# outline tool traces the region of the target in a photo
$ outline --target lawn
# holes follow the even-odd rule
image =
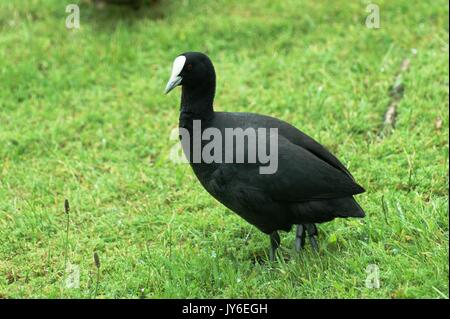
[[[89,1],[31,0],[25,1],[1,0],[0,5],[0,298],[221,298],[225,297],[286,298],[448,298],[449,263],[448,259],[449,69],[448,1],[376,1],[380,9],[380,28],[365,27],[367,1],[233,1],[160,0],[137,10],[121,6],[100,6]],[[176,142],[169,136],[178,123],[179,89],[166,96],[162,94],[175,56],[186,51],[203,51],[211,57],[217,72],[216,110],[253,112],[271,115],[292,123],[333,151],[368,191],[356,197],[367,213],[365,220],[343,219],[319,225],[320,254],[315,254],[309,245],[299,256],[294,250],[294,231],[282,234],[281,258],[274,262],[267,261],[269,238],[213,199],[198,183],[189,165],[173,163],[168,157]],[[400,84],[404,94],[398,99],[395,128],[382,134],[383,115],[396,98],[388,92]],[[80,29],[67,29],[65,6],[69,3],[80,4]],[[379,273],[379,288],[373,286],[370,278]],[[70,213],[64,211],[65,198],[70,202]],[[407,60],[409,68],[400,69]]]

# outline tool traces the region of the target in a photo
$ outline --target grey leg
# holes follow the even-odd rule
[[[271,243],[270,252],[270,260],[274,262],[275,258],[276,251],[280,244],[280,237],[277,231],[275,231],[270,234],[270,245]]]
[[[318,232],[317,227],[313,224],[298,224],[297,227],[296,232],[296,236],[295,247],[297,252],[300,252],[304,247],[305,243],[306,233],[308,233],[308,237],[312,247],[315,252],[318,252],[319,249],[317,240]]]
[[[315,252],[319,252],[319,248],[317,240],[318,232],[317,228],[315,224],[306,224],[305,226],[308,233],[308,236],[312,247]]]
[[[304,247],[305,243],[305,238],[306,232],[305,234],[305,229],[304,225],[300,224],[298,226],[297,224],[296,235],[295,247],[297,252],[300,252],[303,247]]]

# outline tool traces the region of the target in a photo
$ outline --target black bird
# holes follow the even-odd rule
[[[184,151],[195,174],[205,189],[220,202],[265,233],[270,235],[270,260],[274,259],[276,250],[280,244],[279,230],[289,231],[293,224],[297,225],[296,238],[296,248],[298,252],[304,247],[306,232],[313,248],[317,251],[317,229],[315,224],[330,221],[337,217],[364,217],[365,213],[352,196],[364,192],[364,188],[357,184],[351,174],[341,162],[324,147],[313,139],[290,124],[275,118],[258,114],[246,113],[214,112],[213,106],[216,84],[215,70],[211,61],[205,54],[197,52],[186,52],[177,57],[173,64],[172,74],[165,90],[166,94],[178,85],[182,85],[182,90],[179,123],[180,136]],[[258,136],[257,150],[251,148],[250,137],[246,136],[247,143],[241,145],[232,143],[214,150],[213,155],[221,156],[228,151],[235,151],[231,160],[206,160],[202,157],[195,159],[195,143],[201,134],[208,132],[210,140],[201,140],[199,149],[204,151],[207,143],[218,134],[227,137],[226,128],[258,132],[260,128],[264,135]],[[276,171],[261,174],[261,167],[268,164],[259,158],[255,162],[251,160],[250,151],[257,152],[262,146],[269,150],[271,141],[277,142],[277,159]],[[238,153],[244,151],[245,162],[238,162],[236,153]],[[270,129],[277,129],[276,139],[271,139]],[[188,133],[186,140],[183,136],[182,131]],[[200,126],[200,133],[195,131]]]

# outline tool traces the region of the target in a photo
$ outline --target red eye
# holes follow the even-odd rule
[[[188,71],[192,70],[192,64],[188,64],[186,67]]]

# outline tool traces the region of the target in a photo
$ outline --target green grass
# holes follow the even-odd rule
[[[376,1],[380,5],[381,29],[369,29],[364,26],[368,1],[198,1],[164,0],[136,11],[122,7],[97,7],[86,0],[69,2],[81,4],[81,29],[66,30],[65,2],[58,0],[0,1],[0,297],[100,298],[221,297],[316,298],[448,298],[448,148],[449,118],[448,1]],[[210,197],[200,186],[188,165],[174,164],[167,158],[174,143],[168,137],[178,122],[179,90],[165,97],[162,92],[170,74],[171,63],[179,53],[193,50],[206,52],[214,61],[218,78],[216,110],[265,113],[286,120],[323,143],[343,161],[368,192],[357,198],[368,214],[364,220],[338,220],[320,225],[320,255],[315,255],[309,247],[299,256],[293,251],[294,232],[282,234],[282,260],[267,263],[268,238]],[[381,139],[378,134],[390,98],[388,92],[405,57],[411,59],[410,69],[401,76],[406,93],[398,106],[397,126],[391,134]],[[80,266],[80,288],[65,287],[65,261]],[[380,289],[366,289],[366,269],[371,263],[380,267]],[[64,199],[69,199],[71,207],[68,238]],[[98,253],[100,264],[98,282],[94,253]],[[436,127],[436,118],[442,118],[442,127]]]

